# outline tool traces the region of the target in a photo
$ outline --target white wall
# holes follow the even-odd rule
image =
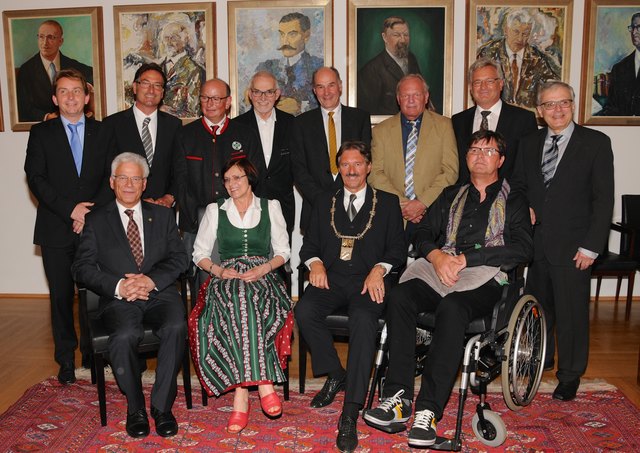
[[[6,77],[5,46],[0,49],[0,84],[5,132],[0,133],[0,151],[3,163],[0,167],[0,185],[2,189],[0,208],[2,215],[0,238],[0,294],[43,294],[48,292],[40,257],[32,243],[32,234],[35,217],[35,205],[30,195],[25,179],[23,168],[28,132],[11,132],[9,118],[8,87]],[[612,138],[615,157],[616,200],[614,219],[620,219],[620,195],[624,193],[640,193],[638,170],[640,166],[639,144],[640,138],[640,127],[598,127]],[[102,4],[103,10],[105,54],[105,70],[108,114],[116,112],[117,108],[115,85],[113,6],[126,4],[173,3],[161,0],[103,0],[93,4]],[[465,0],[454,0],[454,48],[453,113],[462,110],[464,94]],[[584,0],[575,0],[571,54],[570,83],[579,94],[581,86],[582,45],[584,16]],[[346,80],[347,64],[347,23],[346,18],[347,0],[334,0],[334,64]],[[217,56],[217,72],[219,77],[228,80],[227,38],[227,0],[218,0],[216,4]],[[18,3],[0,0],[0,9],[25,9],[83,7],[92,5],[84,0],[23,0]],[[294,265],[297,264],[297,254],[301,241],[298,235],[293,242]],[[603,294],[610,295],[614,292],[613,282],[608,282],[603,289]],[[633,294],[640,295],[639,284]],[[617,238],[612,238],[612,245],[617,244]]]

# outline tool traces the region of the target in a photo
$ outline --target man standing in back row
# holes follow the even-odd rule
[[[558,370],[556,374],[559,383],[553,394],[554,399],[565,401],[575,398],[581,376],[587,368],[589,343],[589,307],[591,266],[607,242],[614,201],[613,154],[609,137],[600,132],[573,123],[575,94],[572,87],[561,81],[551,81],[542,85],[537,97],[537,110],[548,126],[520,140],[518,159],[512,185],[514,190],[524,187],[532,211],[531,215],[534,226],[534,260],[528,271],[527,290],[540,301],[546,313],[548,335],[545,368],[553,367],[555,339],[558,347]]]

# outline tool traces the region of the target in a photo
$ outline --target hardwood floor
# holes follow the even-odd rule
[[[49,308],[48,298],[0,298],[0,381],[2,385],[0,396],[0,414],[13,403],[31,386],[49,377],[57,375],[58,368],[53,359],[53,347],[50,329]],[[624,320],[624,305],[621,301],[617,307],[613,302],[601,300],[598,305],[591,304],[591,345],[589,366],[583,379],[601,378],[616,386],[639,407],[640,405],[640,386],[637,381],[640,340],[640,304],[635,301],[629,322]],[[298,378],[297,344],[294,344],[291,366],[291,377]],[[339,351],[343,361],[346,356],[346,347],[341,344]],[[545,377],[552,378],[554,373],[548,372]],[[80,364],[80,356],[77,352],[76,363]],[[311,370],[308,366],[307,376],[311,376]]]

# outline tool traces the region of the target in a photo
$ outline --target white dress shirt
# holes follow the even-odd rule
[[[134,103],[133,111],[137,126],[140,137],[142,137],[142,132],[143,122],[146,117],[151,117],[150,121],[148,125],[148,128],[151,138],[154,151],[156,147],[156,140],[158,119],[158,110],[156,109],[151,115],[147,115],[137,108],[137,107]]]
[[[266,165],[268,168],[272,153],[274,133],[276,121],[276,116],[275,109],[273,109],[270,115],[265,121],[255,109],[254,111],[258,127],[264,157]]]
[[[477,106],[475,111],[473,123],[473,127],[472,131],[474,132],[479,131],[482,120],[482,116],[481,111],[488,111],[492,112],[487,116],[488,124],[488,129],[492,131],[496,130],[497,125],[501,111],[502,105],[502,100],[499,99],[493,106],[488,109],[484,109],[478,106]]]

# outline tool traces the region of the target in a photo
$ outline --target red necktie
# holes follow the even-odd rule
[[[127,209],[123,212],[129,217],[129,222],[127,228],[127,236],[130,246],[132,252],[137,265],[140,270],[143,259],[143,253],[140,235],[138,227],[133,217],[134,211],[131,209]]]

